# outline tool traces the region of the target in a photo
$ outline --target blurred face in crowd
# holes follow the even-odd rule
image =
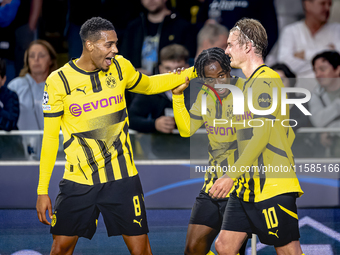
[[[323,24],[324,23],[326,23],[330,15],[331,6],[332,4],[332,0],[306,0],[305,3],[305,7],[306,15],[308,15],[315,20]]]
[[[241,68],[241,64],[246,60],[246,58],[244,50],[244,45],[240,45],[238,41],[238,37],[240,33],[241,32],[235,31],[233,32],[231,32],[228,38],[227,47],[225,51],[225,55],[226,54],[230,57],[231,65],[232,68]]]
[[[340,77],[340,64],[335,70],[333,67],[326,59],[322,58],[318,58],[315,62],[314,65],[314,69],[315,75],[320,85],[321,86],[325,88],[326,90],[331,86],[337,82],[337,81]]]
[[[48,75],[50,66],[51,66],[52,62],[51,58],[47,49],[43,45],[39,44],[33,44],[30,48],[28,54],[28,60],[30,72],[32,76],[46,74],[46,76]]]
[[[286,77],[285,73],[281,70],[273,70],[278,73],[281,79],[284,86],[285,87],[290,87],[290,83],[289,78]]]
[[[166,61],[162,61],[162,62],[159,66],[159,71],[161,74],[168,73],[169,71],[173,72],[172,71],[178,68],[182,68],[183,67],[187,68],[190,66],[183,60],[179,61],[173,60],[164,60]]]
[[[94,70],[99,69],[104,71],[108,71],[112,60],[118,52],[117,45],[118,40],[116,32],[112,30],[108,31],[101,31],[101,36],[99,40],[92,42],[94,41],[88,41],[85,43],[90,53],[91,57],[92,63],[94,66]]]
[[[166,1],[168,0],[141,0],[142,5],[151,13],[157,13],[166,8]]]
[[[208,65],[204,66],[204,76],[205,74],[204,82],[209,85],[213,87],[217,84],[227,84],[229,83],[230,73],[226,73],[222,68],[220,64],[216,61],[216,62],[211,63]],[[222,97],[225,97],[229,92],[230,91],[226,88],[215,88],[216,92]]]

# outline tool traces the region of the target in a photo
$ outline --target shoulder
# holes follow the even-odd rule
[[[28,85],[26,80],[25,77],[18,77],[14,79],[6,86],[12,91],[18,92],[17,93],[23,89]]]

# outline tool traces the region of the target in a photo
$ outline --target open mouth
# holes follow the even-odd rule
[[[113,58],[109,58],[109,57],[105,59],[105,62],[107,66],[110,66],[112,62],[111,63],[112,59]]]
[[[227,92],[225,91],[228,89],[224,88],[215,88],[216,92],[221,95],[222,95]]]

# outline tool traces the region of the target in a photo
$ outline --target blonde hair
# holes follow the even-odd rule
[[[49,68],[49,74],[58,68],[57,63],[57,54],[55,50],[52,45],[48,42],[44,40],[38,39],[39,40],[32,41],[26,50],[24,56],[24,66],[21,70],[19,76],[22,77],[26,75],[27,73],[31,73],[31,71],[29,65],[29,54],[30,48],[34,45],[41,45],[45,47],[49,54],[51,60],[51,64]]]
[[[244,18],[240,20],[235,24],[235,25],[230,31],[230,32],[239,31],[238,42],[241,46],[242,45],[246,44],[247,42],[251,42],[253,46],[254,48],[255,46],[255,54],[263,58],[266,56],[268,44],[268,40],[266,30],[258,20],[248,18]]]

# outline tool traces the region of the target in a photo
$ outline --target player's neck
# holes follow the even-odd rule
[[[242,71],[246,77],[248,79],[254,72],[258,67],[264,64],[263,58],[255,56],[252,58],[247,60],[242,67]]]
[[[88,72],[91,72],[97,70],[98,68],[93,64],[91,59],[86,56],[87,55],[82,54],[79,59],[76,60],[75,63],[79,68]]]
[[[167,16],[171,14],[171,11],[169,9],[165,8],[160,11],[161,12],[155,13],[151,13],[149,12],[147,16],[147,17],[149,21],[149,22],[154,23],[161,23],[164,19]]]

